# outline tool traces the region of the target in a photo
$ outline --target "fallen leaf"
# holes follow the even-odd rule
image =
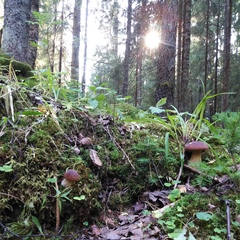
[[[96,151],[92,149],[90,149],[90,157],[94,165],[99,166],[97,167],[102,167],[102,163],[97,154],[97,151]]]
[[[186,193],[187,191],[187,189],[185,185],[178,185],[178,187],[177,187],[180,191],[182,193]]]
[[[120,240],[121,238],[121,236],[114,232],[110,232],[106,234],[106,239],[111,240]]]
[[[85,146],[91,146],[92,145],[92,141],[91,138],[87,137],[85,137],[83,138],[78,142],[82,145]]]
[[[91,230],[92,228],[92,235],[93,235],[97,237],[101,234],[101,230],[95,225],[92,225]]]

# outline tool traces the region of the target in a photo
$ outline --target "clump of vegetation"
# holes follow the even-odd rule
[[[231,214],[232,220],[231,227],[231,231],[233,239],[237,239],[240,233],[239,230],[239,223],[235,221],[235,217],[239,214],[239,200],[235,197],[230,194],[223,197],[218,197],[212,194],[198,193],[192,193],[181,197],[181,199],[177,201],[174,207],[168,209],[162,217],[159,217],[158,222],[165,230],[170,238],[171,239],[176,239],[181,236],[181,239],[187,239],[186,236],[191,236],[192,239],[200,239],[204,238],[209,239],[226,239],[222,237],[227,235],[227,218],[225,213],[226,211],[226,204],[225,200],[231,197]]]
[[[142,111],[130,105],[107,88],[92,89],[94,94],[88,97],[76,100],[72,98],[75,92],[71,93],[70,89],[60,87],[55,83],[53,75],[48,71],[39,77],[39,82],[33,86],[31,81],[22,83],[14,82],[18,87],[19,92],[7,93],[8,100],[1,98],[1,104],[6,108],[1,112],[0,153],[1,160],[0,193],[1,197],[0,210],[1,219],[10,232],[5,233],[11,237],[11,232],[23,236],[30,234],[57,231],[64,225],[63,233],[70,233],[73,229],[74,225],[85,226],[92,223],[99,222],[98,216],[108,208],[117,211],[122,211],[138,199],[139,195],[147,190],[175,188],[180,182],[191,181],[193,188],[210,187],[215,178],[224,174],[228,174],[239,190],[239,175],[231,169],[232,163],[226,160],[228,156],[224,144],[218,140],[216,145],[212,144],[210,152],[204,154],[204,162],[195,169],[197,177],[189,173],[190,169],[183,170],[185,162],[183,147],[185,143],[191,139],[202,139],[210,142],[223,136],[218,135],[215,126],[203,117],[204,108],[207,100],[212,97],[207,95],[193,113],[179,113],[175,107],[172,111],[160,108],[167,100],[161,100],[156,107],[151,107],[149,111]],[[224,222],[223,209],[218,202],[217,197],[212,194],[204,195],[204,201],[200,205],[195,201],[200,197],[196,194],[181,197],[177,189],[173,189],[169,199],[175,200],[179,199],[176,207],[159,221],[171,238],[175,233],[172,228],[183,229],[186,223],[191,234],[198,236],[198,229],[216,227],[216,236],[218,231],[222,231]],[[64,172],[69,168],[74,169],[79,173],[80,177],[79,181],[66,189],[61,184]],[[210,214],[213,225],[200,221],[196,214],[210,211],[206,207],[208,202],[219,207],[218,212]],[[225,145],[229,151],[237,150],[238,144]],[[233,200],[237,200],[236,196],[232,197],[230,192],[228,197]],[[169,214],[173,215],[172,220],[168,220]],[[234,159],[236,166],[240,159]],[[90,155],[95,150],[95,158]],[[230,134],[227,130],[221,134]],[[29,83],[33,90],[29,88]],[[237,232],[236,228],[232,230]]]

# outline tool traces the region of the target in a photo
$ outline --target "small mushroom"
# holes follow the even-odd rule
[[[190,152],[192,153],[191,157],[189,161],[193,163],[197,162],[201,162],[201,152],[208,149],[208,145],[206,143],[198,141],[195,141],[191,142],[185,145],[185,152]]]
[[[80,176],[77,171],[72,169],[68,169],[64,174],[64,178],[61,183],[62,186],[67,187],[71,186],[72,185],[78,181],[79,181],[80,177]]]

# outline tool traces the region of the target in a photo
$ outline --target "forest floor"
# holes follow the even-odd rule
[[[93,225],[83,230],[80,237],[77,240],[128,240],[160,240],[173,239],[168,237],[158,222],[158,218],[164,214],[169,209],[173,207],[178,201],[174,202],[170,202],[168,198],[170,191],[164,190],[157,190],[153,191],[146,191],[140,196],[138,201],[123,212],[114,212],[107,209],[105,214],[101,216],[101,220],[105,221],[105,225],[101,226]],[[225,175],[218,179],[208,188],[204,187],[196,188],[189,184],[183,185],[179,185],[178,188],[184,195],[196,193],[197,192],[201,195],[214,195],[220,198],[224,197],[224,193],[230,189],[234,189],[234,183]],[[209,204],[209,212],[213,212],[216,206]],[[227,228],[227,214],[226,216],[226,230]],[[224,201],[222,204],[226,204]],[[240,172],[240,165],[239,170]]]

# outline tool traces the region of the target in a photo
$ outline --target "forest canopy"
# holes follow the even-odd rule
[[[11,18],[5,19],[5,33],[15,25],[22,37],[15,35],[17,46],[27,52],[27,59],[23,59],[17,51],[16,60],[23,60],[36,69],[50,68],[52,72],[58,72],[60,85],[71,84],[76,85],[83,97],[87,92],[89,85],[99,86],[103,84],[115,91],[117,95],[126,96],[131,96],[130,102],[139,107],[145,109],[155,104],[162,98],[167,98],[166,108],[173,105],[182,111],[193,109],[206,92],[210,91],[214,94],[225,92],[232,92],[236,94],[213,98],[205,112],[210,116],[217,112],[228,110],[237,110],[239,105],[238,71],[239,57],[238,51],[239,45],[239,1],[220,1],[216,0],[198,1],[191,0],[153,1],[99,1],[86,1],[76,0],[73,4],[67,1],[48,1],[30,0],[23,5],[27,13],[21,21],[25,22],[26,30],[20,29]],[[9,47],[14,38],[8,34],[9,38],[3,31],[2,48],[12,54]],[[12,16],[7,11],[14,8],[10,1],[6,1],[5,15]],[[151,43],[146,44],[146,37],[151,32],[155,32]]]

